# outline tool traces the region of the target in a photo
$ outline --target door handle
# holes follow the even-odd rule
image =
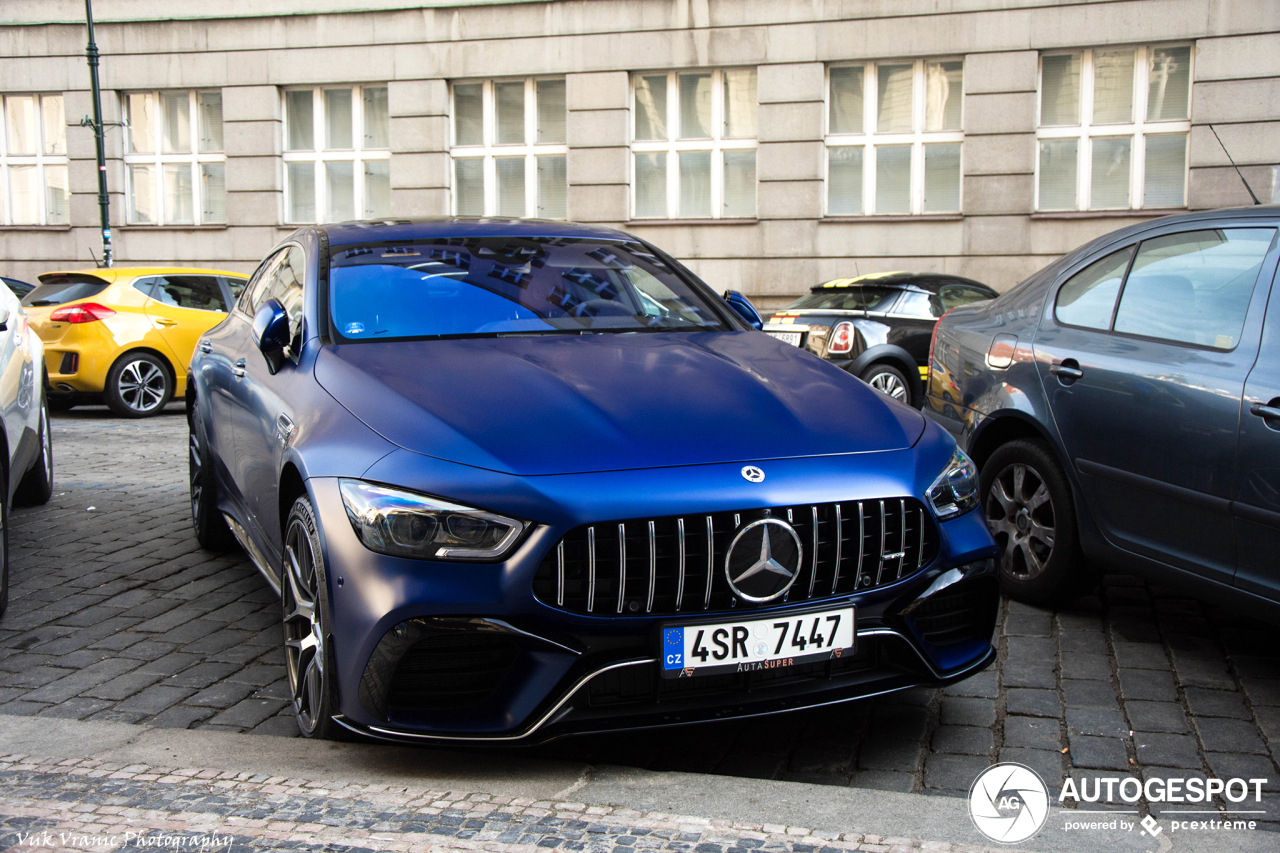
[[[1084,374],[1080,368],[1078,362],[1074,359],[1067,359],[1062,362],[1052,365],[1049,370],[1051,374],[1055,375],[1063,385],[1069,385],[1082,378]]]
[[[172,320],[167,318],[157,318],[155,322],[160,326],[165,327],[172,327],[178,325],[177,321]]]
[[[238,359],[234,364],[232,368],[232,374],[237,378],[243,378],[245,374],[245,359]]]
[[[1280,427],[1280,404],[1280,399],[1276,399],[1267,404],[1259,402],[1252,403],[1250,407],[1250,414],[1257,416],[1262,417],[1269,426],[1275,426]],[[1272,425],[1272,421],[1277,422]]]
[[[202,353],[208,354],[212,352],[212,346],[210,342],[206,341],[201,341],[199,344],[199,348]]]

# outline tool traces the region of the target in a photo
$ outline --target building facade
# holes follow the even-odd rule
[[[1223,145],[1263,203],[1280,196],[1280,3],[1256,0],[539,0],[406,3],[395,0],[205,0],[99,0],[95,7],[107,140],[107,173],[117,265],[178,264],[248,270],[298,223],[462,214],[562,218],[613,225],[650,239],[689,264],[716,289],[741,289],[763,307],[779,306],[823,279],[894,269],[945,271],[980,279],[1002,290],[1092,237],[1145,218],[1180,211],[1251,203]],[[0,8],[0,243],[5,275],[31,280],[42,271],[89,266],[101,246],[93,133],[80,120],[92,113],[82,5],[78,0],[7,0]]]

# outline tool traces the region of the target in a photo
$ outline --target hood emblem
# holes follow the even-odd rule
[[[765,478],[765,473],[759,467],[753,466],[746,466],[741,469],[741,473],[744,478],[750,482],[755,483],[762,482]]]
[[[758,603],[771,601],[785,595],[797,579],[802,561],[802,548],[799,536],[789,524],[777,518],[765,518],[747,524],[735,536],[726,554],[725,561],[726,578],[732,591],[743,600]]]

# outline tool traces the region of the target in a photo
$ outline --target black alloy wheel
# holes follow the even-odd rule
[[[235,539],[217,507],[215,478],[207,443],[204,439],[203,425],[198,404],[193,404],[189,418],[189,478],[192,519],[196,537],[202,548],[216,551],[227,550],[235,544]]]
[[[149,417],[160,413],[171,399],[174,391],[174,382],[168,367],[161,359],[147,352],[132,352],[124,355],[113,365],[108,375],[104,395],[107,405],[117,416],[129,418]]]
[[[52,495],[54,474],[51,434],[49,419],[49,408],[47,400],[41,407],[38,438],[40,449],[38,457],[22,478],[14,494],[14,504],[20,506],[33,506],[46,504]]]
[[[980,477],[983,513],[989,528],[1000,549],[999,570],[1002,586],[1011,597],[1040,606],[1060,604],[1086,591],[1096,579],[1081,558],[1070,485],[1061,466],[1046,443],[1036,440],[1017,440],[999,447],[983,466]]]
[[[336,710],[335,672],[329,631],[328,598],[320,544],[313,510],[307,497],[300,497],[295,501],[286,526],[284,563],[282,567],[281,591],[287,678],[298,728],[304,737],[324,739],[336,737],[339,727],[331,717]]]

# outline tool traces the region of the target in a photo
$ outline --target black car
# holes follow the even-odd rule
[[[922,397],[931,336],[938,318],[955,307],[996,298],[997,292],[983,283],[955,276],[935,273],[890,272],[865,274],[854,278],[833,280],[813,287],[809,293],[768,318],[764,331],[775,337],[805,349],[832,362],[886,394],[910,405],[918,405]]]
[[[1182,584],[1273,620],[1280,616],[1280,301],[1273,292],[1280,241],[1280,206],[1259,206],[1162,218],[1114,232],[1067,255],[994,301],[957,310],[938,324],[925,412],[953,433],[979,466],[983,513],[1002,550],[1001,579],[1009,593],[1032,603],[1053,604],[1091,587],[1098,566],[1118,566]]]
[[[0,280],[16,296],[21,299],[33,290],[35,286],[26,282],[12,278],[0,276]]]

